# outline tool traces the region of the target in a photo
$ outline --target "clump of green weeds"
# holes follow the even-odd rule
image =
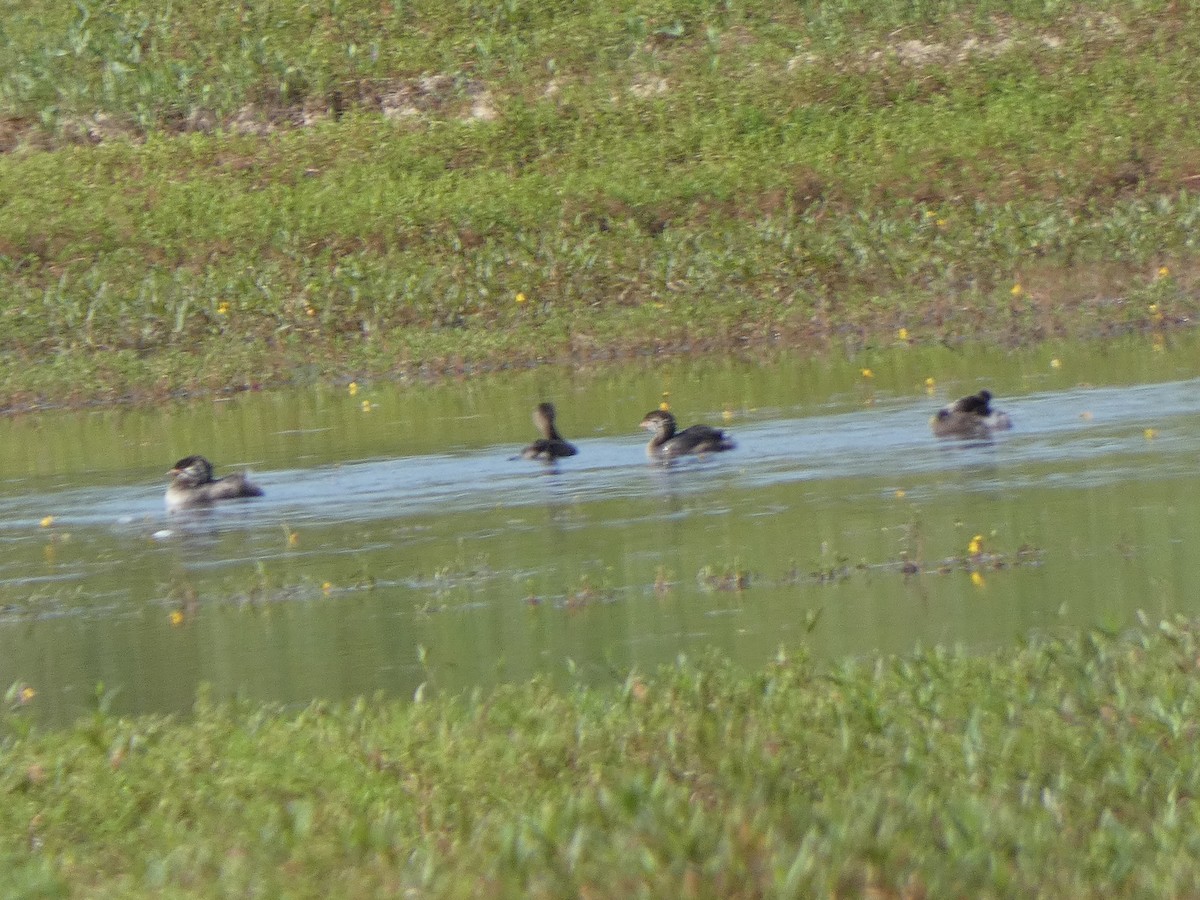
[[[1019,4],[997,17],[968,2],[779,9],[769,2],[636,4],[619,16],[602,3],[543,9],[525,2],[372,4],[358,0],[175,4],[60,0],[10,10],[0,60],[0,174],[0,267],[5,347],[0,354],[0,407],[240,390],[307,377],[461,374],[513,364],[774,345],[863,348],[906,330],[909,342],[1021,341],[1181,326],[1196,321],[1194,143],[1178,113],[1178,86],[1200,79],[1200,25],[1166,0],[1135,8]]]
[[[1120,636],[1098,632],[1036,638],[1018,647],[982,655],[947,649],[823,664],[782,651],[761,671],[745,672],[714,655],[631,676],[620,686],[555,689],[542,680],[454,697],[419,694],[416,702],[375,698],[289,710],[247,701],[214,704],[202,695],[190,717],[117,717],[102,702],[74,728],[42,731],[25,715],[37,696],[15,684],[1,712],[0,849],[8,882],[56,892],[86,884],[91,892],[337,891],[347,897],[400,889],[444,894],[511,893],[534,895],[712,892],[721,896],[882,894],[1071,895],[1164,896],[1186,892],[1199,876],[1186,809],[1200,771],[1194,723],[1200,691],[1191,675],[1200,656],[1200,633],[1193,622],[1174,619]]]

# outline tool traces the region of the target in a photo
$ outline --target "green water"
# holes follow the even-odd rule
[[[760,665],[783,646],[834,656],[950,642],[989,647],[1036,630],[1127,624],[1140,609],[1152,616],[1199,610],[1200,482],[1200,340],[1192,334],[1157,351],[1149,338],[1031,351],[889,348],[857,357],[648,363],[600,373],[543,370],[444,384],[358,384],[150,409],[38,414],[0,422],[0,686],[20,681],[37,691],[32,705],[48,720],[65,721],[87,710],[102,682],[119,710],[185,710],[205,682],[217,694],[288,700],[471,687],[542,672],[560,680],[608,678],[715,647],[748,665]],[[222,472],[249,466],[267,496],[191,516],[168,516],[161,505],[165,470],[179,457],[204,452]],[[665,394],[680,420],[722,424],[740,441],[734,452],[667,470],[647,464],[637,423]],[[989,446],[945,445],[929,436],[926,419],[943,402],[986,385],[1016,420],[1015,431]],[[528,411],[541,398],[557,402],[561,429],[581,450],[556,471],[508,458],[534,437]]]

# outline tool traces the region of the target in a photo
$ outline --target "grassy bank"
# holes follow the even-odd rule
[[[987,656],[941,651],[828,666],[782,657],[760,673],[740,673],[717,659],[689,662],[612,687],[558,691],[536,682],[467,698],[426,697],[417,704],[380,700],[286,712],[253,704],[198,706],[192,720],[120,719],[99,712],[68,731],[31,729],[20,706],[5,714],[0,775],[0,859],[14,895],[232,894],[374,896],[406,890],[441,896],[1177,896],[1191,892],[1200,874],[1194,801],[1200,769],[1195,731],[1200,635],[1191,624],[1176,622],[1120,638],[1094,633],[1067,640],[1043,640]]]
[[[818,349],[896,340],[1024,342],[1050,336],[1088,336],[1189,325],[1197,316],[1195,233],[1200,207],[1195,100],[1186,86],[1200,81],[1200,20],[1189,3],[821,3],[607,3],[277,2],[158,4],[137,1],[14,3],[0,51],[0,275],[0,406],[247,388],[302,378],[427,375],[555,360],[579,362],[639,354],[780,345]]]

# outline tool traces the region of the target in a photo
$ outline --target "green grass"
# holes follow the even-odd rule
[[[100,710],[68,730],[44,731],[30,724],[16,690],[0,726],[0,857],[8,890],[19,896],[238,895],[371,896],[408,890],[438,896],[966,896],[1177,896],[1189,893],[1200,874],[1195,808],[1200,762],[1196,733],[1200,631],[1177,620],[1119,637],[1095,632],[1067,639],[1044,638],[988,655],[942,650],[828,665],[782,656],[760,672],[744,673],[714,657],[629,677],[622,686],[560,690],[538,681],[460,697],[440,697],[428,685],[416,703],[380,699],[286,711],[256,704],[199,702],[192,717],[120,719]]]
[[[452,372],[552,360],[602,359],[652,351],[773,345],[860,348],[906,328],[914,341],[1023,341],[1171,327],[1197,318],[1195,248],[1200,161],[1190,85],[1200,79],[1200,20],[1180,3],[864,3],[816,4],[652,2],[614,4],[286,2],[162,4],[60,2],[12,4],[0,45],[0,245],[1,405],[233,389],[305,378]]]

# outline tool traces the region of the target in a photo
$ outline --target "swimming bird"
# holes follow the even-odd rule
[[[931,429],[935,437],[984,440],[989,439],[995,431],[1012,429],[1012,421],[1008,414],[991,407],[992,394],[986,389],[972,395],[966,396],[940,409],[930,420]]]
[[[199,506],[206,506],[219,500],[259,496],[263,495],[262,489],[249,481],[244,473],[233,474],[214,480],[212,464],[203,456],[193,455],[177,461],[168,473],[172,478],[165,495],[165,500],[168,511]]]
[[[533,422],[543,437],[526,447],[520,454],[522,458],[547,462],[552,462],[559,458],[576,455],[578,449],[562,437],[558,432],[555,424],[556,410],[552,403],[542,402],[533,409]]]
[[[669,460],[682,455],[694,453],[702,455],[706,453],[733,450],[737,444],[722,430],[705,425],[694,425],[680,432],[676,432],[676,420],[669,411],[659,409],[646,413],[639,426],[655,433],[647,446],[647,455],[652,459]]]

